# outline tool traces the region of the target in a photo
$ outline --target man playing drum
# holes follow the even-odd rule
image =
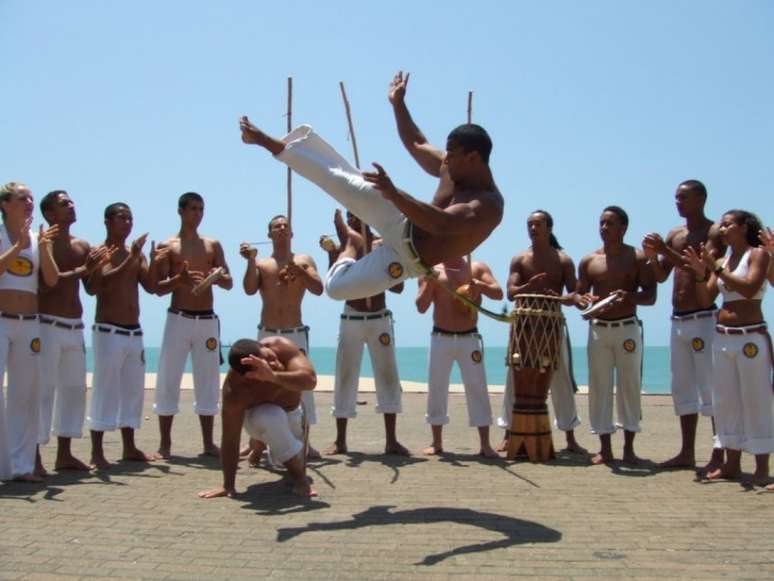
[[[615,296],[605,310],[589,317],[588,354],[589,382],[589,416],[592,432],[599,435],[601,447],[599,453],[592,458],[592,464],[603,464],[614,460],[610,436],[621,426],[625,435],[623,458],[625,463],[636,464],[639,460],[634,451],[635,434],[640,431],[641,409],[641,371],[643,347],[641,325],[636,315],[638,305],[653,305],[656,299],[656,281],[643,253],[623,241],[628,225],[628,214],[618,206],[608,206],[603,211],[599,221],[599,231],[603,244],[602,248],[584,257],[579,264],[578,306],[584,307],[599,299]],[[613,424],[613,383],[614,371],[616,380],[616,403],[618,424]]]

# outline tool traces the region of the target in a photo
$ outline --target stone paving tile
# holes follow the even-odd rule
[[[502,579],[521,576],[545,579],[633,578],[774,579],[774,552],[771,547],[774,495],[737,483],[697,483],[691,471],[658,472],[650,462],[634,469],[619,465],[591,467],[584,459],[563,454],[547,465],[484,460],[477,455],[477,432],[468,427],[463,395],[450,396],[451,423],[444,429],[446,455],[428,458],[417,453],[429,442],[429,429],[423,422],[425,395],[406,394],[397,430],[401,441],[417,454],[409,459],[383,456],[383,421],[373,412],[374,394],[360,394],[365,403],[349,427],[350,454],[314,461],[309,470],[321,497],[307,501],[290,496],[278,472],[242,466],[237,476],[238,498],[203,501],[195,493],[221,484],[218,460],[200,456],[198,422],[191,410],[192,393],[183,391],[183,404],[173,430],[175,456],[169,461],[150,464],[118,463],[105,473],[54,473],[44,485],[0,484],[0,513],[4,532],[0,537],[0,579],[130,578],[141,579],[408,579]],[[643,433],[637,436],[637,453],[658,463],[678,448],[679,428],[669,397],[644,397]],[[313,445],[322,449],[334,438],[334,421],[323,412],[331,405],[331,393],[317,394],[321,422],[311,430]],[[146,394],[146,422],[137,435],[139,445],[149,453],[157,444],[156,418],[151,411],[152,392]],[[698,457],[708,457],[710,438],[708,421],[700,421]],[[115,460],[120,454],[120,437],[108,433],[105,453]],[[593,451],[597,444],[583,425],[576,432],[581,443]],[[73,441],[76,454],[88,459],[88,439]],[[41,450],[46,466],[52,466],[55,449],[50,445]],[[585,396],[578,397],[582,417],[587,417]],[[614,436],[615,453],[621,455],[621,436]],[[501,430],[492,430],[492,443],[502,438]],[[744,469],[750,473],[753,461],[745,456]],[[554,434],[555,445],[562,446],[563,434]]]

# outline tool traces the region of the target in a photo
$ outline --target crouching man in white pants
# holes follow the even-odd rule
[[[242,339],[233,344],[228,356],[230,368],[223,386],[221,457],[224,486],[199,493],[202,499],[236,495],[236,474],[239,457],[240,434],[243,427],[254,438],[268,444],[275,459],[287,468],[294,494],[309,497],[318,495],[310,486],[305,469],[305,437],[301,393],[315,389],[317,378],[311,362],[294,343],[282,337],[277,336],[258,340]]]

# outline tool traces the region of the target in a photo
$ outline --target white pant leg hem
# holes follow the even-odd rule
[[[89,430],[98,432],[115,431],[118,427],[118,423],[111,424],[103,422],[92,420],[88,422],[88,426]]]
[[[729,448],[735,450],[742,450],[744,447],[744,437],[736,435],[718,434],[716,437],[719,444],[721,448]]]
[[[606,428],[596,428],[592,426],[590,430],[591,434],[602,436],[603,435],[610,435],[615,434],[617,430],[615,426]]]
[[[754,455],[774,453],[774,438],[760,438],[758,439],[749,439],[744,442],[743,446],[743,450],[748,453]]]
[[[675,410],[675,416],[681,416],[694,414],[698,414],[701,410],[701,406],[699,401],[688,403],[683,403],[679,404],[675,401],[673,401]],[[711,405],[710,408],[711,411]]]
[[[331,413],[332,417],[339,419],[353,419],[357,417],[357,413],[355,412],[337,409],[335,408],[331,408]]]
[[[449,416],[442,416],[432,417],[425,415],[426,423],[432,425],[436,426],[443,425],[447,425],[449,422]]]
[[[714,414],[713,410],[713,406],[710,404],[702,404],[700,409],[699,412],[702,416],[707,417],[712,417]]]
[[[491,415],[488,418],[472,419],[469,422],[469,427],[475,427],[475,428],[491,426],[493,423],[493,419]]]
[[[194,406],[194,410],[195,414],[202,416],[213,416],[218,415],[219,411],[218,407],[212,408],[205,408],[198,406]]]
[[[567,424],[563,425],[559,425],[558,421],[554,418],[554,427],[558,430],[566,432],[573,430],[577,427],[581,425],[581,419],[576,416],[572,421]]]
[[[402,405],[399,404],[397,405],[382,406],[376,405],[375,408],[375,413],[384,414],[398,414],[402,413]]]
[[[504,418],[501,416],[496,419],[496,423],[497,427],[505,429],[508,429],[510,426],[510,421],[508,421]]]
[[[57,438],[61,437],[62,438],[79,439],[83,438],[82,431],[75,432],[75,431],[70,432],[64,431],[56,433],[51,434]]]
[[[626,425],[618,423],[617,422],[616,427],[617,429],[635,433],[639,433],[641,430],[641,428],[639,424],[635,425]]]
[[[160,416],[174,416],[180,413],[179,407],[171,408],[162,408],[154,403],[153,408],[154,413]]]
[[[124,429],[126,428],[135,430],[139,430],[141,426],[141,420],[128,420],[130,421],[121,422],[117,429]]]

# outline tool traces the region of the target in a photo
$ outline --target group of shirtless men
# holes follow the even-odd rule
[[[258,259],[255,247],[243,242],[239,254],[247,261],[243,284],[246,294],[261,293],[262,309],[257,340],[242,339],[231,346],[222,400],[222,438],[220,450],[213,441],[213,419],[219,408],[220,332],[213,306],[212,285],[228,290],[233,284],[220,242],[197,233],[205,209],[202,197],[190,191],[179,198],[180,233],[142,255],[147,233],[126,245],[133,226],[131,208],[120,202],[105,208],[106,240],[95,248],[69,233],[76,216],[72,199],[61,189],[44,196],[39,207],[51,228],[32,235],[33,194],[22,183],[7,183],[0,193],[3,217],[0,239],[0,370],[8,370],[7,402],[0,399],[0,478],[39,481],[47,475],[37,448],[55,434],[58,440],[55,469],[109,468],[102,446],[103,431],[121,429],[124,460],[146,461],[171,456],[173,418],[179,411],[180,384],[187,355],[192,354],[196,414],[200,418],[204,454],[221,455],[224,486],[201,494],[206,498],[233,494],[239,453],[257,464],[266,448],[273,462],[286,466],[296,494],[314,494],[304,473],[306,458],[318,454],[308,443],[308,426],[317,422],[314,402],[315,372],[308,358],[308,328],[302,323],[301,304],[306,291],[346,301],[341,316],[333,411],[338,434],[326,454],[347,452],[347,419],[355,417],[362,346],[368,344],[376,384],[377,411],[384,415],[387,454],[410,454],[396,437],[396,414],[401,413],[401,389],[395,357],[393,326],[384,291],[402,292],[405,279],[419,278],[416,308],[422,313],[434,305],[426,418],[433,435],[425,454],[442,454],[451,366],[457,360],[464,382],[470,425],[478,429],[481,455],[497,457],[488,437],[492,417],[483,362],[483,342],[476,328],[477,314],[447,290],[456,289],[475,303],[504,296],[488,265],[468,257],[501,221],[504,203],[487,164],[492,145],[484,129],[467,123],[449,134],[445,152],[432,146],[414,123],[404,101],[409,75],[397,74],[388,90],[401,141],[423,170],[439,178],[439,188],[429,205],[396,188],[381,165],[367,173],[354,169],[306,125],[277,141],[241,118],[242,141],[262,147],[340,202],[349,212],[333,216],[339,243],[322,236],[320,245],[329,254],[329,268],[324,284],[311,257],[291,251],[291,227],[285,215],[269,220],[272,256]],[[591,430],[600,437],[600,451],[590,459],[597,465],[614,460],[610,437],[619,426],[624,432],[623,461],[637,464],[633,441],[640,428],[642,333],[636,307],[655,303],[657,286],[675,269],[672,351],[673,399],[682,430],[682,449],[664,467],[695,466],[694,445],[698,414],[711,415],[712,337],[715,317],[697,280],[720,279],[724,266],[703,277],[702,258],[709,265],[725,253],[723,229],[704,216],[705,188],[698,180],[680,183],[674,198],[685,223],[667,236],[647,235],[640,250],[623,242],[629,219],[620,206],[605,207],[599,221],[602,247],[581,259],[577,279],[572,259],[558,246],[550,213],[537,209],[526,220],[532,246],[512,259],[506,292],[509,300],[522,293],[552,294],[581,309],[613,294],[617,300],[589,321],[589,407]],[[160,442],[156,454],[147,455],[135,446],[134,432],[141,424],[145,365],[139,315],[139,286],[157,295],[171,294],[158,370],[154,409],[159,418]],[[573,433],[579,423],[568,348],[565,341],[551,387],[556,426],[566,432],[568,451],[584,454]],[[79,284],[98,298],[93,335],[95,369],[90,407],[85,413],[85,354]],[[772,240],[763,232],[764,243],[745,273],[749,283],[765,289]],[[756,435],[757,477],[766,480],[773,438],[771,416]],[[91,463],[87,465],[70,452],[71,437],[80,437],[85,414],[92,441]],[[736,476],[717,446],[706,472],[715,478]],[[514,391],[510,373],[498,425],[508,428]],[[239,451],[242,428],[250,434],[250,445]],[[758,359],[771,373],[770,355],[764,351]],[[614,399],[619,422],[612,421]],[[742,288],[730,278],[727,287]]]

